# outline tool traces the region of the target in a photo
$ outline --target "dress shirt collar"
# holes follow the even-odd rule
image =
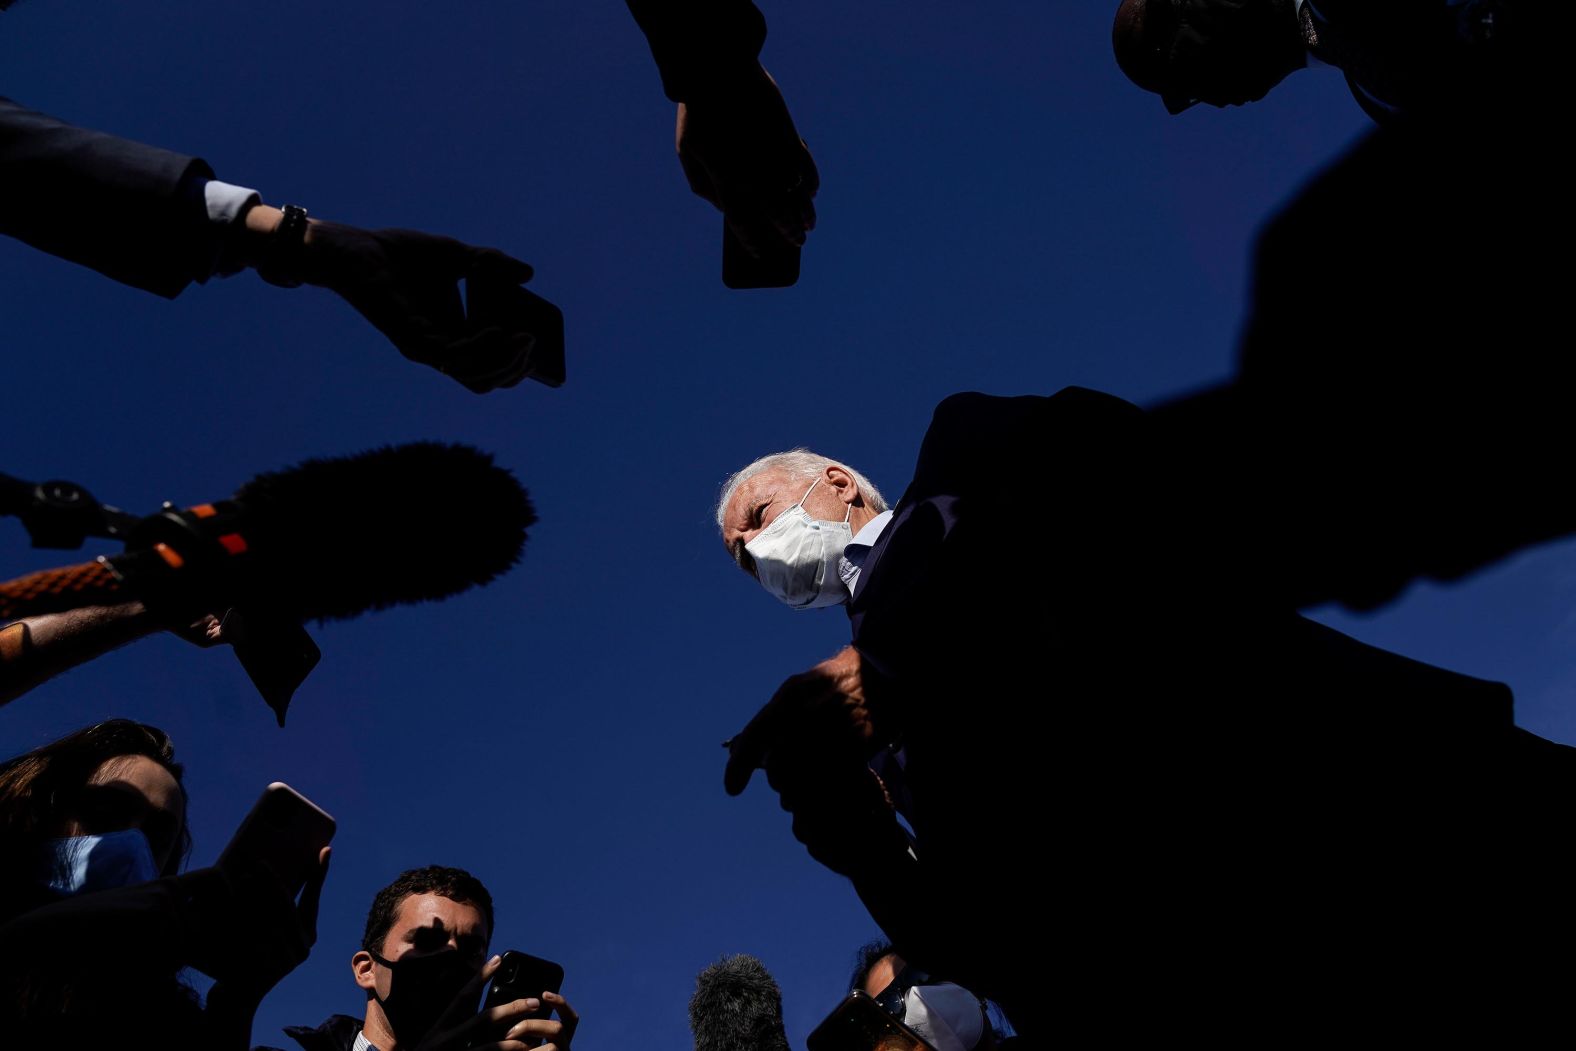
[[[889,509],[879,514],[863,526],[846,547],[839,563],[839,574],[850,595],[854,593],[862,570],[870,552],[891,520],[894,513]]]

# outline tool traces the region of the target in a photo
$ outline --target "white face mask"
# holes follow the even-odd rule
[[[87,893],[152,881],[159,876],[147,837],[137,828],[99,835],[86,835],[52,840],[44,845],[35,874],[36,881],[66,896]]]
[[[818,477],[797,504],[779,514],[769,526],[744,546],[755,563],[757,579],[770,594],[794,609],[809,609],[844,603],[849,597],[838,572],[839,560],[851,539],[851,504],[841,523],[812,518],[802,504],[819,481]]]
[[[971,1051],[981,1043],[985,1032],[985,1013],[980,999],[968,990],[952,983],[913,986],[904,998],[904,1024],[938,1051]]]

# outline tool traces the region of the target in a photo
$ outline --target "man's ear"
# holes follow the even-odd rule
[[[351,965],[354,979],[357,986],[369,992],[373,991],[375,983],[375,962],[370,954],[365,950],[359,950],[352,956]]]
[[[858,484],[850,473],[843,468],[835,465],[829,465],[823,471],[823,480],[837,492],[840,500],[847,505],[862,506],[863,502]]]

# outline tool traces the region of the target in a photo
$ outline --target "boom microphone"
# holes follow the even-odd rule
[[[697,975],[695,992],[689,1004],[690,1023],[695,1040],[695,1051],[790,1051],[783,1021],[780,988],[761,962],[751,955],[726,956]]]
[[[489,455],[467,446],[425,442],[389,447],[353,456],[312,460],[252,479],[230,499],[179,510],[170,506],[128,528],[125,553],[0,583],[0,620],[138,600],[174,624],[229,610],[223,632],[283,726],[285,706],[319,655],[300,622],[344,619],[391,606],[443,599],[496,578],[518,562],[534,512],[524,488]]]
[[[508,471],[494,465],[491,456],[468,446],[425,442],[389,447],[353,456],[309,460],[285,470],[258,475],[228,500],[150,515],[129,532],[126,553],[85,565],[46,571],[0,585],[0,619],[138,599],[173,616],[195,616],[233,606],[257,605],[302,620],[348,619],[370,610],[445,598],[495,579],[518,561],[534,513],[525,491]]]

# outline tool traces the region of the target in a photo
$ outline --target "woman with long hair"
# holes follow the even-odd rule
[[[0,1028],[6,1048],[115,1045],[240,1050],[249,1046],[251,1019],[265,992],[305,958],[315,936],[316,907],[327,856],[297,905],[265,881],[214,868],[178,874],[190,848],[182,770],[168,736],[154,727],[119,718],[91,726],[0,764],[0,955]],[[204,1003],[180,975],[190,965],[217,979]]]

